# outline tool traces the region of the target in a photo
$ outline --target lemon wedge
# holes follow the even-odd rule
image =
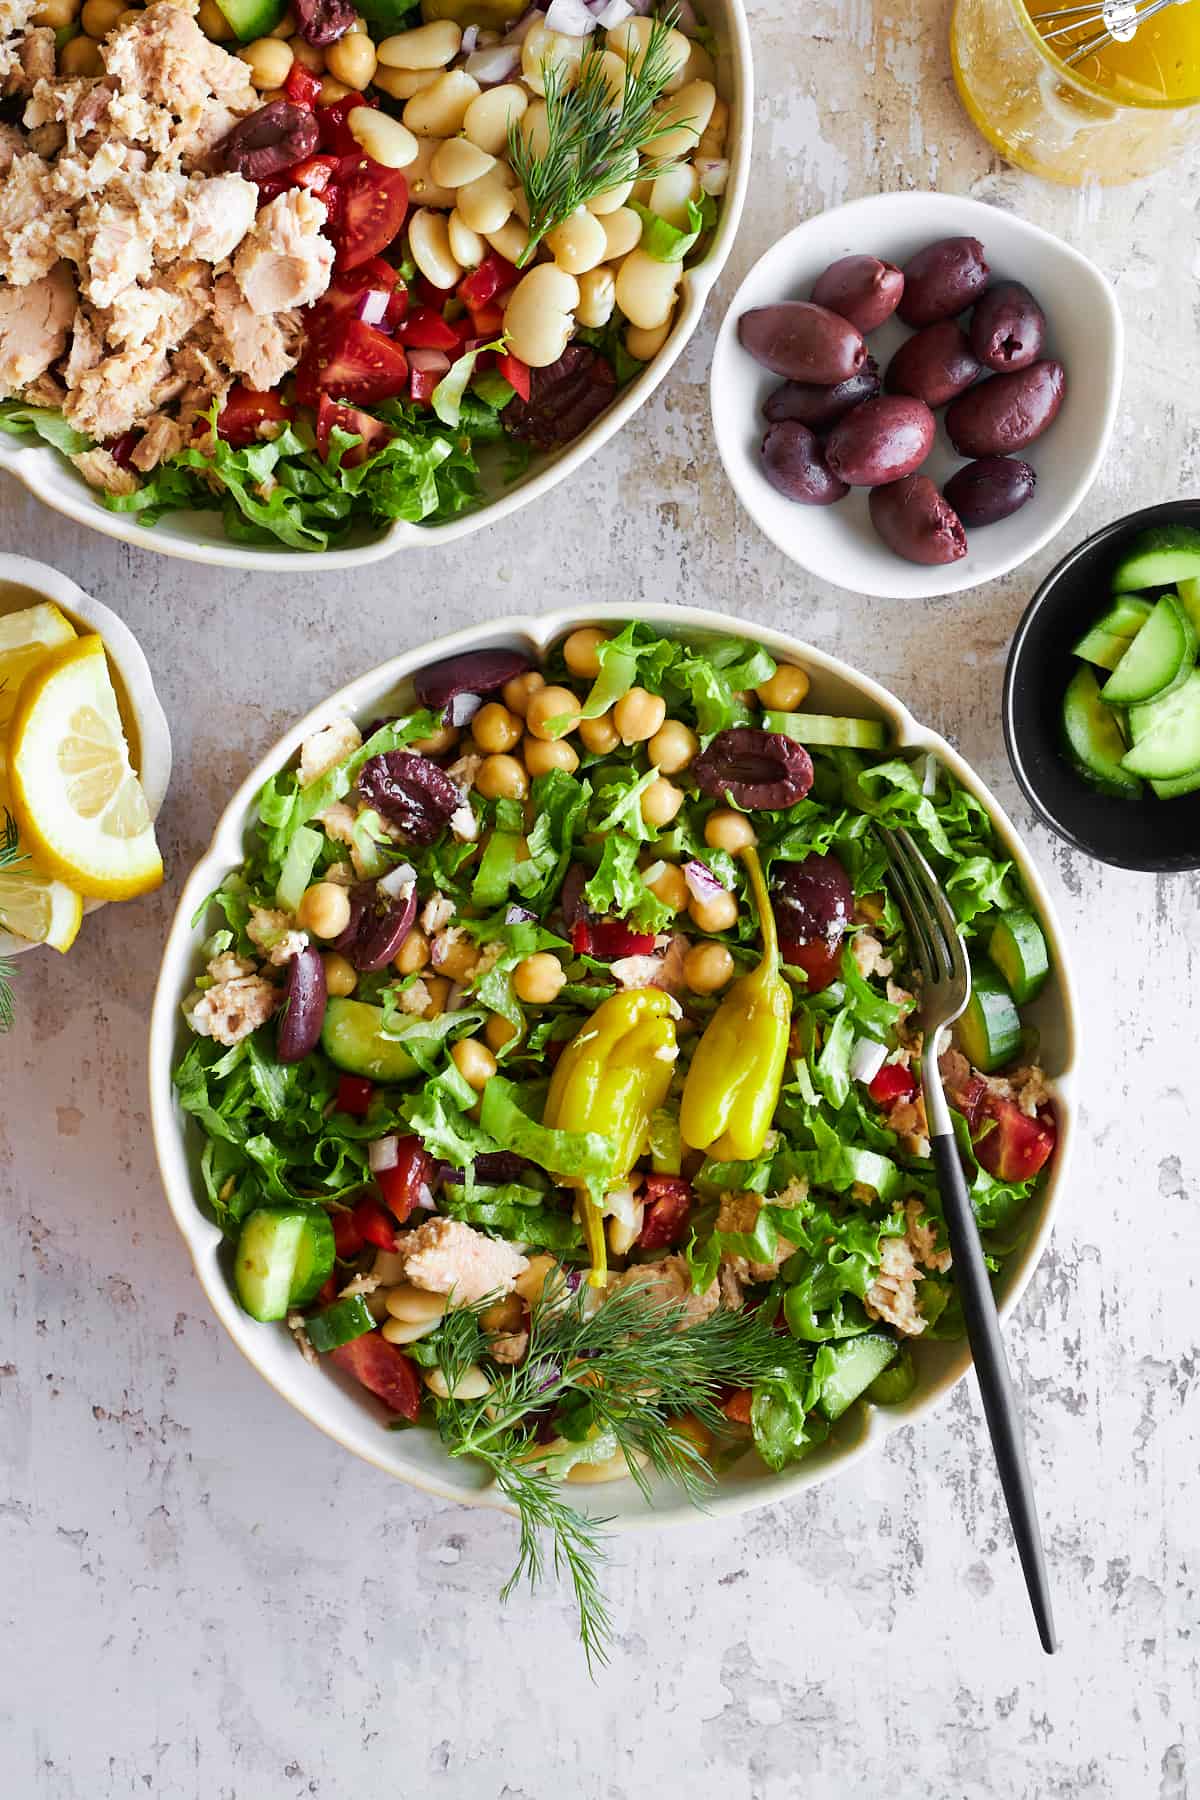
[[[48,652],[73,640],[77,635],[73,626],[57,606],[49,602],[43,602],[16,612],[0,615],[0,771],[6,764],[5,741],[22,682],[46,657]]]
[[[3,852],[6,842],[3,829],[12,810],[10,796],[4,777],[0,774],[0,928],[36,943],[45,943],[60,951],[69,949],[77,934],[82,918],[82,899],[69,886],[39,872],[18,846],[17,856],[5,867]]]
[[[127,899],[160,885],[164,873],[145,794],[131,765],[102,640],[91,634],[57,648],[24,681],[9,730],[8,755],[15,816],[24,842],[40,867],[85,895],[110,900]]]

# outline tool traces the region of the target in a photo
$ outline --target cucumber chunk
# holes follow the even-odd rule
[[[1200,769],[1191,774],[1173,779],[1159,780],[1151,780],[1151,787],[1158,799],[1167,800],[1183,796],[1200,790]]]
[[[1150,529],[1138,535],[1113,570],[1112,581],[1113,591],[1117,593],[1171,584],[1200,576],[1200,530],[1184,525],[1168,525]]]
[[[808,713],[790,713],[769,711],[763,714],[763,730],[789,736],[802,744],[878,751],[886,748],[888,739],[887,728],[882,721]]]
[[[217,0],[219,8],[239,40],[245,44],[271,34],[282,19],[286,10],[286,0]]]
[[[1001,974],[994,964],[984,959],[972,965],[972,998],[954,1028],[962,1049],[972,1064],[985,1074],[994,1072],[1013,1059],[1021,1044],[1021,1023],[1016,1004]]]
[[[1080,667],[1068,685],[1063,701],[1063,727],[1070,752],[1083,774],[1098,785],[1115,794],[1135,797],[1141,793],[1141,783],[1121,766],[1127,747],[1113,711],[1104,704],[1094,672],[1090,667]]]
[[[1173,780],[1200,771],[1200,671],[1193,669],[1182,685],[1145,706],[1131,709],[1131,725],[1135,745],[1122,759],[1122,765],[1128,772],[1158,780]]]
[[[335,1066],[349,1073],[380,1082],[394,1082],[406,1079],[414,1073],[416,1066],[401,1044],[383,1036],[380,1029],[383,1016],[382,1007],[335,996],[328,1001],[321,1036],[322,1048]]]
[[[1199,635],[1200,633],[1200,574],[1194,577],[1182,579],[1177,582],[1177,592],[1180,602],[1189,616]]]
[[[373,1330],[376,1323],[360,1294],[336,1301],[306,1321],[305,1330],[313,1349],[324,1354]]]
[[[1117,596],[1112,605],[1074,647],[1074,654],[1099,666],[1112,670],[1129,644],[1150,616],[1152,609],[1151,603],[1136,596],[1123,594]]]
[[[1195,663],[1197,647],[1197,632],[1179,601],[1172,596],[1163,596],[1153,608],[1150,618],[1135,637],[1103,689],[1103,698],[1107,705],[1132,705],[1142,703],[1168,691],[1185,678]]]
[[[1074,646],[1073,654],[1097,667],[1113,672],[1129,647],[1130,639],[1095,627]]]
[[[235,1286],[240,1304],[249,1315],[262,1323],[283,1318],[290,1308],[312,1298],[333,1266],[333,1234],[326,1215],[318,1209],[281,1206],[256,1208],[243,1223],[235,1254]],[[319,1268],[320,1274],[313,1286],[313,1275]]]
[[[1029,910],[1015,909],[1002,915],[993,930],[988,945],[989,957],[1003,977],[1016,1004],[1020,1006],[1032,1000],[1042,988],[1049,973],[1049,959],[1046,941],[1037,918]]]
[[[900,1345],[896,1360],[872,1381],[866,1391],[867,1398],[876,1404],[888,1406],[901,1404],[910,1397],[916,1386],[916,1369],[913,1357],[907,1345]]]
[[[823,1380],[818,1406],[828,1420],[835,1421],[848,1409],[897,1357],[898,1345],[895,1339],[880,1333],[869,1333],[824,1346],[822,1353],[833,1365]]]

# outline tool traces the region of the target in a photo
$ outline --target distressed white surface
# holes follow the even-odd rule
[[[429,1502],[355,1464],[282,1406],[211,1325],[155,1183],[144,1104],[146,1015],[172,895],[232,786],[290,718],[358,669],[428,635],[511,608],[669,598],[721,606],[811,637],[877,676],[958,743],[1026,824],[1001,748],[998,705],[1005,644],[1036,579],[1084,532],[1137,505],[1197,489],[1195,172],[1089,200],[999,166],[956,110],[937,1],[774,0],[751,7],[759,66],[758,178],[723,295],[778,232],[823,204],[898,185],[940,185],[1016,209],[1087,248],[1116,280],[1131,331],[1125,406],[1105,472],[1078,518],[1037,562],[986,591],[908,607],[816,590],[737,513],[709,442],[705,331],[649,410],[572,484],[462,551],[396,558],[351,584],[337,577],[215,578],[67,527],[8,484],[0,492],[0,543],[56,563],[128,618],[149,653],[175,731],[176,777],[162,827],[171,880],[162,895],[92,918],[69,960],[38,953],[20,966],[18,1030],[0,1046],[0,1196],[7,1244],[0,1323],[0,1788],[8,1800],[263,1800],[398,1795],[444,1800],[626,1800],[649,1795],[788,1800],[1183,1800],[1200,1785],[1197,1301],[1196,989],[1198,884],[1106,871],[1073,858],[1035,826],[1031,835],[1076,941],[1093,1094],[1071,1196],[1011,1337],[1055,1583],[1064,1651],[1050,1663],[1036,1650],[974,1392],[962,1386],[940,1417],[804,1502],[722,1526],[620,1541],[609,1581],[620,1634],[611,1671],[591,1687],[576,1650],[568,1601],[552,1590],[501,1611],[495,1597],[513,1554],[510,1522]]]

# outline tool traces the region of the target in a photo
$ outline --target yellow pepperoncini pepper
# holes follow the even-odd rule
[[[685,1144],[721,1160],[751,1160],[761,1153],[775,1112],[787,1058],[792,1003],[790,988],[781,973],[776,923],[757,850],[749,846],[742,851],[758,911],[763,954],[756,968],[733,983],[708,1025],[695,1052],[684,1086],[680,1115],[681,1136]]]
[[[546,1127],[575,1132],[593,1131],[611,1139],[618,1149],[614,1173],[624,1180],[646,1147],[652,1114],[663,1104],[672,1078],[677,1052],[674,1018],[677,1004],[662,990],[649,988],[618,993],[602,1003],[561,1053],[551,1080],[543,1118]],[[583,1228],[592,1263],[591,1284],[605,1285],[606,1249],[601,1209],[581,1192],[579,1206]],[[569,1185],[584,1186],[577,1177]]]

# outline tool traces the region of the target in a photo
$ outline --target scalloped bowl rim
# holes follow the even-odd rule
[[[366,566],[404,550],[436,548],[469,535],[507,517],[548,493],[612,438],[654,393],[681,355],[700,322],[704,305],[728,258],[740,222],[750,175],[754,101],[752,48],[743,0],[706,0],[712,12],[721,11],[728,36],[728,87],[730,103],[729,180],[713,238],[704,259],[683,271],[680,303],[669,337],[654,358],[591,427],[538,470],[495,499],[449,522],[428,526],[396,519],[382,536],[364,545],[309,553],[267,549],[256,551],[221,538],[210,541],[178,534],[168,521],[209,515],[179,512],[162,521],[168,528],[139,526],[135,516],[107,510],[52,447],[0,436],[0,468],[55,511],[103,535],[169,556],[206,565],[263,572],[307,570],[316,573]]]
[[[291,727],[245,777],[222,814],[208,848],[185,882],[166,942],[151,1018],[148,1064],[152,1129],[163,1187],[205,1293],[238,1349],[288,1403],[347,1450],[426,1493],[470,1505],[513,1511],[492,1486],[459,1485],[448,1477],[464,1467],[443,1457],[444,1469],[405,1464],[404,1450],[419,1434],[386,1432],[374,1407],[327,1365],[313,1372],[293,1350],[295,1367],[281,1380],[266,1366],[264,1328],[241,1312],[217,1255],[223,1236],[198,1206],[187,1150],[189,1123],[174,1105],[171,1075],[181,1035],[180,1003],[193,984],[199,935],[190,922],[199,905],[242,859],[243,839],[260,786],[294,757],[304,737],[340,709],[360,718],[420,667],[445,656],[500,643],[519,643],[539,655],[570,630],[585,624],[612,625],[614,619],[593,608],[571,607],[542,616],[516,615],[468,628],[406,651],[347,683]],[[1047,1241],[1067,1175],[1074,1133],[1075,999],[1066,948],[1054,905],[1017,831],[991,792],[949,743],[917,720],[886,688],[827,653],[783,632],[705,609],[642,604],[618,610],[620,620],[639,619],[672,633],[741,635],[829,680],[850,685],[892,725],[897,749],[932,751],[986,806],[1047,928],[1061,1014],[1063,1046],[1060,1069],[1053,1074],[1060,1135],[1051,1175],[1038,1196],[1041,1216],[1008,1270],[999,1312],[1007,1319],[1022,1296]],[[945,1370],[900,1407],[859,1409],[858,1436],[821,1462],[802,1462],[786,1474],[755,1473],[743,1487],[718,1484],[706,1511],[726,1516],[787,1499],[837,1473],[940,1405],[971,1366],[966,1346],[938,1345],[947,1354]],[[581,1489],[571,1499],[612,1519],[616,1529],[691,1521],[696,1511],[672,1493],[657,1495],[649,1508],[631,1480],[593,1490]],[[322,1378],[309,1397],[299,1395],[306,1374]]]

